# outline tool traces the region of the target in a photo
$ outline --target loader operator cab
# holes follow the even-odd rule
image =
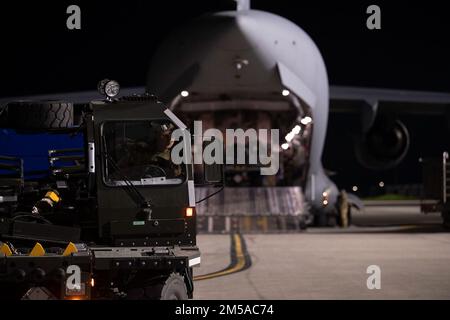
[[[87,138],[95,147],[95,158],[90,161],[95,169],[96,185],[98,208],[98,236],[120,246],[133,245],[195,245],[196,214],[186,215],[186,210],[195,213],[195,195],[192,164],[182,163],[177,165],[171,157],[173,147],[178,144],[183,144],[183,152],[191,153],[191,146],[188,139],[183,138],[190,133],[182,122],[169,110],[152,96],[140,96],[137,102],[131,97],[108,101],[95,101],[91,103],[93,118],[86,124],[92,128],[92,136]],[[184,134],[178,141],[172,140],[172,132],[179,128]]]
[[[171,138],[175,127],[170,121],[164,120],[159,121],[123,121],[106,123],[103,128],[106,147],[110,156],[117,163],[118,169],[114,168],[106,167],[106,180],[108,184],[120,183],[123,179],[122,174],[132,181],[142,181],[146,179],[149,184],[166,183],[178,184],[182,182],[186,175],[186,166],[175,165],[171,157],[171,151],[176,142]]]

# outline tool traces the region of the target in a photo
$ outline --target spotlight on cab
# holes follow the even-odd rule
[[[118,82],[113,80],[106,79],[102,80],[98,83],[98,90],[100,94],[106,97],[106,100],[110,101],[119,94],[120,90],[120,86]]]

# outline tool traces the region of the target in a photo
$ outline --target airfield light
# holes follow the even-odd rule
[[[300,121],[303,125],[307,125],[311,123],[312,122],[312,118],[308,116],[305,117]]]
[[[297,125],[293,128],[292,132],[297,135],[298,134],[300,133],[301,129],[302,128],[298,125]]]
[[[356,192],[358,191],[358,187],[357,186],[353,186],[352,189],[355,193]]]
[[[281,145],[281,147],[283,150],[287,150],[289,148],[289,144],[287,143],[285,143]]]
[[[282,96],[286,97],[290,95],[290,91],[286,89],[285,88],[282,92]]]
[[[181,96],[184,97],[188,97],[189,96],[189,92],[185,90],[184,89],[181,93]]]
[[[379,187],[382,188],[385,186],[385,183],[382,181],[379,182]]]
[[[323,200],[323,205],[326,206],[328,205],[328,200]]]

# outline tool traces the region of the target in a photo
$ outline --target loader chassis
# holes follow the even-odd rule
[[[179,119],[153,96],[143,95],[106,101],[93,101],[83,110],[84,118],[79,128],[68,128],[74,135],[83,134],[84,149],[49,150],[49,173],[44,179],[25,179],[22,159],[9,156],[0,156],[0,297],[22,299],[176,299],[193,298],[193,268],[200,264],[200,253],[196,245],[195,195],[192,165],[175,165],[170,160],[171,132],[176,129],[186,129]],[[81,285],[72,290],[66,286],[75,269],[80,271]]]

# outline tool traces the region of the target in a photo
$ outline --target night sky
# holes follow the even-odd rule
[[[209,12],[235,9],[235,2],[230,0],[188,1],[126,1],[122,3],[110,1],[18,1],[0,5],[0,55],[0,97],[16,96],[43,93],[94,90],[99,79],[108,78],[116,79],[124,86],[137,86],[144,85],[149,62],[156,47],[173,29],[181,26],[194,18]],[[406,1],[337,1],[333,3],[326,1],[252,0],[252,8],[271,12],[289,19],[305,30],[316,42],[324,57],[331,84],[450,92],[450,12],[441,1],[414,2]],[[422,149],[436,141],[436,148],[425,151],[431,155],[438,152],[447,144],[447,139],[435,139],[420,129],[422,125],[417,119],[410,121],[415,139],[409,162],[416,163]],[[371,3],[381,6],[382,30],[371,31],[366,28],[366,9]],[[67,30],[66,25],[66,7],[74,3],[81,7],[82,30]],[[334,156],[339,150],[328,145],[325,154],[325,165],[333,170],[353,170],[354,168],[342,161],[334,161]],[[411,166],[406,165],[402,169],[386,173],[383,179],[395,181],[404,176],[417,180],[419,176],[407,172]],[[441,131],[434,129],[433,135],[449,135],[445,123],[438,119],[430,119],[427,125],[443,127]],[[339,133],[339,119],[331,118],[331,134]],[[337,178],[344,185],[350,185],[351,181],[341,174]],[[376,173],[367,173],[366,178],[375,183]]]
[[[0,96],[8,96],[35,93],[73,91],[95,88],[98,80],[107,77],[117,79],[124,85],[140,85],[144,83],[149,59],[158,43],[173,29],[196,17],[209,12],[232,9],[236,6],[233,0],[185,1],[126,1],[122,2],[102,1],[41,1],[18,1],[3,3],[0,8],[1,59]],[[331,84],[449,91],[450,58],[450,15],[442,2],[434,1],[415,3],[408,1],[362,2],[339,1],[332,4],[328,1],[252,0],[252,7],[284,16],[302,27],[316,42],[325,57]],[[374,3],[379,4],[382,12],[382,30],[370,31],[365,27],[367,6]],[[82,12],[82,29],[69,31],[66,27],[66,7],[71,4],[79,4]]]

